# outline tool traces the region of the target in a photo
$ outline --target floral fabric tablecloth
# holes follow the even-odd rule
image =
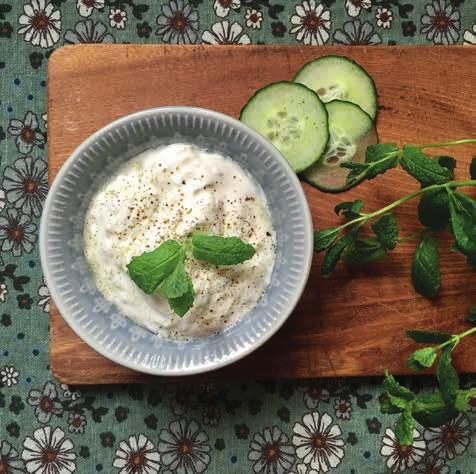
[[[314,474],[322,472],[353,473],[407,472],[471,474],[476,471],[476,449],[472,438],[476,419],[463,415],[439,429],[418,428],[412,447],[399,447],[392,429],[395,417],[379,414],[379,379],[242,382],[196,386],[185,385],[70,387],[55,382],[48,367],[49,292],[41,273],[38,251],[39,220],[47,190],[47,122],[45,98],[45,71],[49,55],[64,44],[92,43],[130,43],[293,44],[476,44],[476,0],[291,0],[29,0],[0,0],[0,473],[26,472],[51,474],[90,473],[152,474],[159,471],[177,474],[211,473]],[[433,378],[405,379],[415,390],[431,390]],[[465,377],[468,386],[474,378]]]

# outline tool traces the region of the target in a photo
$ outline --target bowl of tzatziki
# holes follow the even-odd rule
[[[189,107],[163,107],[141,111],[117,120],[96,132],[75,150],[58,173],[49,193],[41,220],[40,247],[42,266],[54,302],[64,319],[85,342],[107,358],[135,370],[158,375],[185,375],[209,371],[236,361],[256,349],[278,330],[294,309],[306,284],[311,266],[313,229],[309,208],[299,180],[279,151],[262,136],[235,119],[213,111]]]

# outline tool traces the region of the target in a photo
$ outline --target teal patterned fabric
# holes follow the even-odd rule
[[[463,415],[441,428],[425,429],[417,425],[413,446],[406,448],[398,445],[392,428],[395,418],[378,412],[379,379],[241,382],[195,386],[184,385],[69,387],[54,381],[48,365],[49,292],[41,273],[38,252],[38,225],[47,188],[47,131],[45,73],[49,55],[62,45],[85,42],[130,43],[343,44],[476,44],[476,5],[474,0],[301,0],[121,0],[0,0],[0,399],[0,473],[28,472],[49,474],[92,473],[150,474],[160,472],[179,474],[209,473],[264,474],[368,473],[401,472],[473,474],[476,470],[476,449],[472,438],[476,419]],[[432,390],[434,379],[422,377],[404,380],[416,390]],[[465,386],[469,386],[475,377],[464,377]]]

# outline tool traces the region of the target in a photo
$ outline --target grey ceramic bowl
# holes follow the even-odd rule
[[[273,335],[289,316],[299,299],[309,275],[312,256],[312,223],[309,208],[300,184],[294,173],[280,153],[259,134],[235,119],[209,110],[186,107],[165,107],[142,111],[122,118],[96,132],[75,150],[58,173],[47,198],[42,217],[40,235],[41,262],[52,297],[61,314],[77,335],[98,352],[117,363],[142,372],[159,375],[183,375],[203,372],[221,367],[237,360],[253,351]],[[97,289],[83,254],[82,241],[84,215],[91,198],[101,183],[124,162],[146,149],[177,142],[188,142],[229,156],[247,170],[262,187],[267,197],[277,238],[277,257],[270,283],[265,293],[253,310],[234,325],[217,334],[184,342],[161,338],[131,321],[101,295]]]

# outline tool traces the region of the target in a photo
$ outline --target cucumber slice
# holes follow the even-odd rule
[[[240,120],[266,137],[284,156],[296,172],[301,172],[315,163],[320,157],[326,148],[329,137],[327,110],[315,92],[302,85],[291,82],[282,81],[268,85],[256,92],[249,100],[241,111]]]
[[[366,71],[358,64],[346,57],[342,56],[323,56],[323,57],[307,63],[296,73],[294,81],[303,84],[317,92],[322,101],[326,103],[336,99],[347,101],[357,104],[375,120],[377,109],[377,93],[374,81]]]
[[[350,170],[339,166],[344,162],[365,162],[366,147],[379,142],[372,118],[358,106],[350,102],[336,100],[325,104],[329,115],[329,124],[330,138],[328,146],[324,154],[318,162],[303,174],[305,180],[319,189],[326,192],[339,192],[350,188],[346,183],[346,178]]]

